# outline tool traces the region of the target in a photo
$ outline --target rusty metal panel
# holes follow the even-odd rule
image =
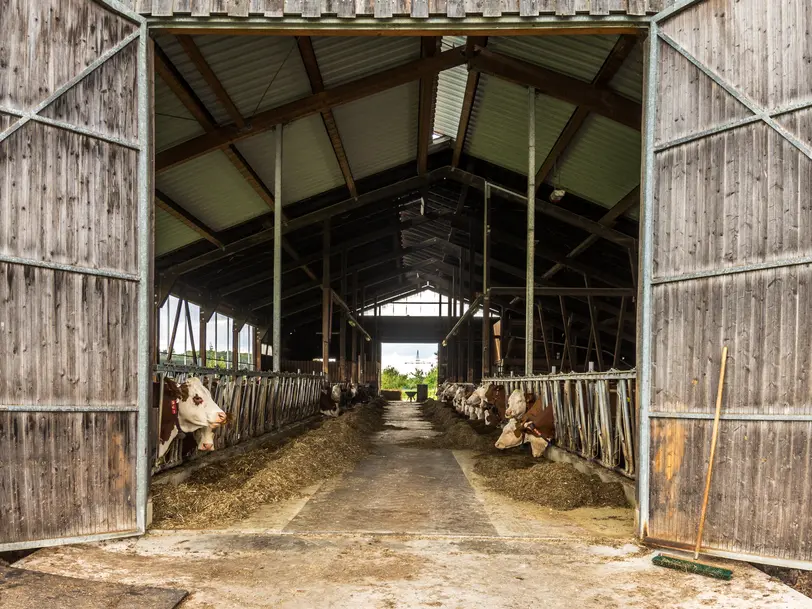
[[[759,0],[683,0],[655,17],[650,39],[647,102],[645,183],[640,369],[641,407],[640,534],[652,543],[681,548],[694,545],[709,452],[722,345],[729,347],[720,431],[702,552],[726,557],[812,569],[812,548],[804,532],[812,526],[807,483],[812,459],[812,386],[810,382],[809,329],[812,265],[809,216],[812,175],[812,147],[808,131],[812,105],[812,84],[807,77],[811,41],[796,25],[812,20],[812,7],[804,0],[779,0],[767,11]]]
[[[89,0],[52,0],[33,3],[15,0],[5,7],[0,27],[10,78],[0,82],[0,108],[3,112],[0,133],[0,355],[4,374],[0,375],[0,550],[68,543],[135,534],[144,531],[147,483],[148,317],[151,288],[150,142],[151,86],[150,44],[145,21],[117,5]]]

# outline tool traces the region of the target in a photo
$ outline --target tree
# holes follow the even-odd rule
[[[394,366],[388,366],[382,370],[381,389],[389,389],[398,390],[407,388],[407,377],[399,372]]]

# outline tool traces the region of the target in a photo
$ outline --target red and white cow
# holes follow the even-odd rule
[[[158,458],[163,457],[180,431],[188,434],[201,430],[208,430],[197,435],[198,448],[202,450],[213,450],[214,446],[213,430],[227,421],[227,415],[219,407],[199,377],[190,377],[179,385],[173,379],[164,379],[163,405],[159,430],[159,441]],[[160,382],[153,382],[153,407],[158,408],[160,397]]]
[[[532,406],[520,418],[512,418],[504,428],[501,435],[495,444],[496,448],[502,450],[530,442],[533,457],[541,457],[548,445],[555,437],[553,410],[551,406],[545,408],[541,398],[534,399]]]

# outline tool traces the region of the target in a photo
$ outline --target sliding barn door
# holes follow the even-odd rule
[[[146,439],[148,388],[147,328],[150,278],[151,222],[149,207],[149,51],[146,26],[137,16],[123,13],[117,3],[88,0],[8,0],[0,3],[0,401],[0,551],[134,534],[143,531],[147,484]]]
[[[650,36],[646,140],[641,373],[641,415],[640,534],[651,542],[677,548],[694,545],[708,460],[722,347],[729,346],[721,426],[703,546],[709,553],[760,562],[812,568],[812,236],[812,41],[807,30],[812,22],[812,4],[807,0],[699,0],[678,3],[657,17]]]

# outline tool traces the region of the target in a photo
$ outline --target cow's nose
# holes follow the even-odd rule
[[[210,451],[214,450],[214,448],[213,444],[202,444],[201,446],[201,450],[204,451]]]

